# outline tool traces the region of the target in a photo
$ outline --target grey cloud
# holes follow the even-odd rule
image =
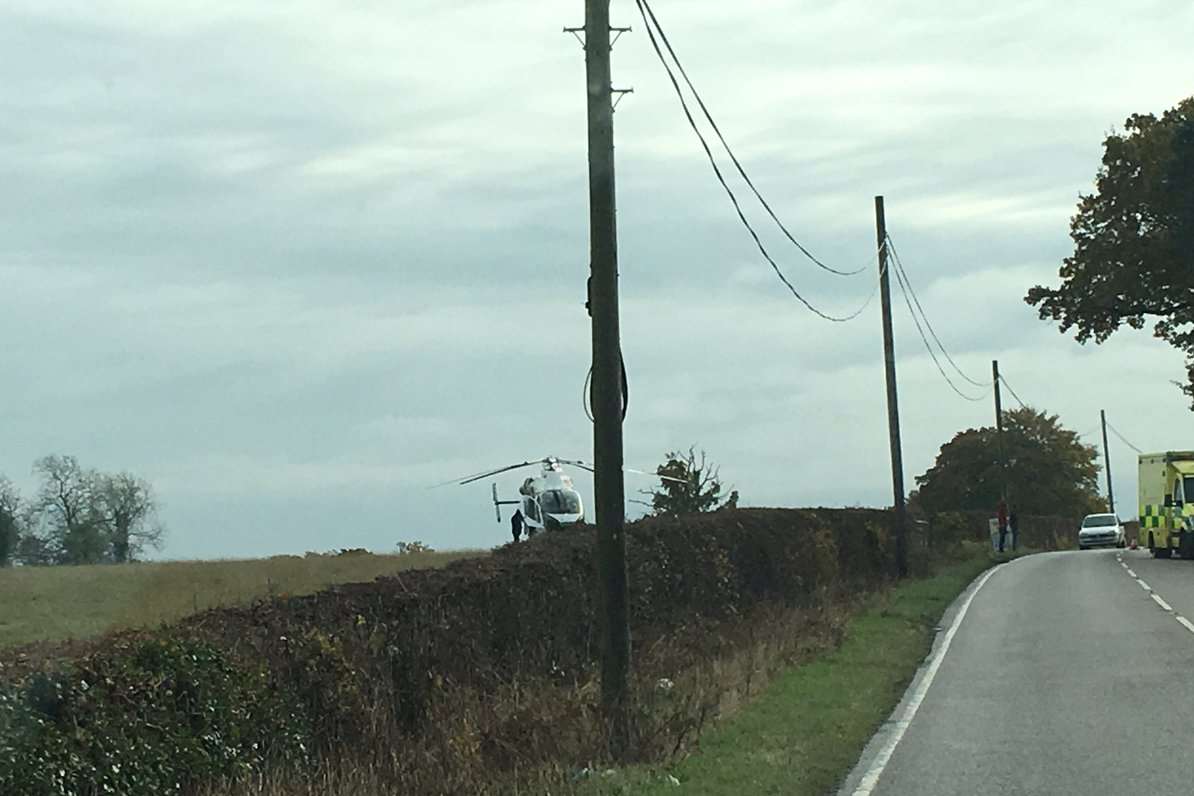
[[[442,546],[490,544],[505,538],[487,506],[488,485],[427,491],[424,486],[485,467],[554,453],[587,458],[591,431],[580,407],[590,334],[583,306],[588,257],[582,54],[558,27],[579,21],[579,6],[547,15],[522,3],[374,3],[271,6],[161,4],[129,0],[112,6],[22,4],[0,13],[7,90],[0,106],[0,268],[7,425],[0,432],[0,470],[30,488],[29,463],[49,451],[71,451],[91,466],[139,471],[160,485],[172,533],[166,556],[243,555],[349,546],[387,547],[403,537]],[[874,287],[872,196],[886,194],[889,227],[930,316],[961,366],[981,379],[998,356],[1021,395],[1082,427],[1105,397],[1146,446],[1189,417],[1169,382],[1181,358],[1144,335],[1084,349],[1037,320],[1021,296],[1032,283],[1054,281],[1076,195],[1091,186],[1104,133],[1132,110],[1159,110],[1179,98],[1193,11],[1170,3],[1089,6],[1083,17],[1029,3],[969,4],[945,14],[932,2],[819,6],[762,0],[746,4],[688,3],[656,8],[740,155],[800,239],[833,264],[871,269],[850,281],[821,274],[750,210],[785,271],[818,305],[836,311],[854,308]],[[882,504],[889,498],[877,308],[844,327],[816,322],[785,293],[734,218],[637,27],[615,50],[615,81],[636,88],[617,113],[624,344],[631,382],[627,461],[650,470],[666,450],[703,444],[750,504]],[[896,322],[909,483],[957,429],[988,422],[992,409],[951,396],[901,307]],[[1131,494],[1134,466],[1117,451],[1117,490]],[[1106,373],[1116,390],[1090,389]]]

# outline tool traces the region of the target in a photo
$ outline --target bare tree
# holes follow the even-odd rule
[[[95,495],[96,473],[81,468],[76,458],[68,455],[50,455],[36,461],[33,470],[42,480],[35,507],[45,534],[45,540],[57,560],[63,563],[94,563],[104,560],[109,552],[100,519],[95,510]]]
[[[19,493],[15,486],[5,476],[0,476],[0,567],[9,566],[16,554],[20,539],[21,511],[21,501]]]
[[[673,451],[667,454],[665,462],[657,467],[656,474],[662,477],[659,486],[653,490],[644,490],[643,494],[651,498],[652,514],[681,514],[712,511],[718,508],[736,508],[738,496],[734,490],[725,505],[719,506],[723,488],[718,467],[707,461],[706,453],[702,450],[698,455],[693,446],[685,453]]]
[[[166,529],[157,519],[157,503],[150,483],[126,472],[112,475],[101,474],[96,477],[95,489],[96,509],[101,519],[114,562],[123,563],[135,558],[148,546],[159,549]]]

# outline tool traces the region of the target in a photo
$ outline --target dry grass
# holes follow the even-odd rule
[[[255,560],[187,561],[109,565],[0,569],[0,647],[21,645],[33,642],[88,638],[116,629],[156,626],[208,608],[246,603],[271,595],[312,593],[333,584],[362,581],[408,569],[441,566],[458,559],[484,554],[479,550],[392,555],[357,553],[275,557]]]
[[[420,737],[405,736],[384,721],[371,730],[372,742],[365,748],[346,749],[343,760],[323,760],[314,772],[273,771],[231,783],[216,783],[200,792],[201,796],[380,796],[394,794],[466,794],[475,795],[572,793],[590,770],[604,770],[609,764],[602,750],[608,739],[596,705],[599,688],[595,673],[586,673],[580,681],[544,679],[509,685],[489,694],[462,687],[445,692]],[[708,726],[736,714],[767,688],[778,672],[831,650],[841,642],[843,627],[853,612],[852,601],[844,600],[813,608],[764,607],[735,621],[702,623],[659,637],[639,650],[635,688],[635,757],[645,762],[670,762],[686,755]],[[495,754],[494,745],[509,751]]]

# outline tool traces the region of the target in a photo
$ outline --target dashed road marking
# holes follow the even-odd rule
[[[1123,562],[1120,562],[1128,574],[1132,576],[1137,584],[1148,593],[1151,598],[1160,608],[1173,615],[1176,620],[1186,629],[1194,634],[1194,622],[1179,614],[1143,580],[1138,577],[1136,573]]]
[[[1153,601],[1157,603],[1161,608],[1168,612],[1172,612],[1173,610],[1171,606],[1155,593],[1151,593],[1150,595]]]

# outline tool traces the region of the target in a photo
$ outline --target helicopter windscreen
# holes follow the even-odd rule
[[[556,490],[548,490],[542,493],[539,499],[540,506],[545,513],[552,514],[581,514],[581,503],[578,493],[570,490]]]

